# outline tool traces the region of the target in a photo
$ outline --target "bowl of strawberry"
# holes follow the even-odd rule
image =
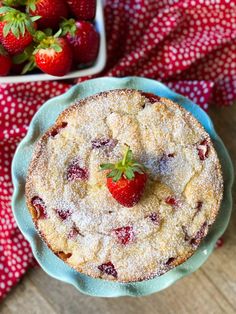
[[[104,68],[106,60],[106,50],[104,20],[102,4],[102,0],[3,0],[0,6],[0,83],[7,83],[60,79],[66,79],[96,74]]]

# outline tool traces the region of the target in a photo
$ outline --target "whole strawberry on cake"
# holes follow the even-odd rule
[[[80,100],[60,114],[56,122],[42,137],[36,146],[27,176],[26,189],[27,205],[37,229],[43,239],[54,253],[77,271],[96,278],[124,282],[146,280],[162,274],[182,263],[192,255],[207,234],[216,217],[220,207],[223,191],[223,182],[220,164],[215,150],[208,134],[193,116],[177,104],[168,99],[140,91],[124,89],[105,92]]]

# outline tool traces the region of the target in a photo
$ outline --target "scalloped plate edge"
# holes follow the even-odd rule
[[[16,220],[21,231],[30,243],[34,255],[41,266],[49,275],[55,278],[74,285],[78,290],[84,293],[95,296],[110,297],[127,295],[132,296],[148,295],[166,288],[172,284],[177,280],[193,272],[197,269],[205,262],[212,251],[217,240],[224,232],[229,222],[232,205],[232,197],[231,192],[233,181],[233,167],[228,153],[222,141],[216,133],[212,123],[207,114],[199,107],[186,98],[172,91],[167,87],[161,83],[153,80],[137,77],[115,78],[107,78],[109,77],[90,80],[73,87],[64,94],[48,100],[39,110],[31,121],[29,129],[25,137],[19,145],[16,151],[12,164],[12,175],[14,190],[12,201],[13,212]],[[223,168],[225,184],[224,199],[222,203],[222,207],[227,207],[228,213],[227,217],[221,225],[220,230],[210,231],[206,239],[192,257],[184,263],[160,277],[157,277],[151,280],[131,284],[113,283],[99,279],[94,279],[82,274],[76,272],[66,265],[72,271],[66,275],[57,274],[46,266],[43,258],[38,250],[38,243],[39,237],[35,229],[33,229],[19,223],[20,218],[17,209],[17,201],[22,198],[22,187],[19,180],[18,157],[21,157],[21,153],[30,142],[32,147],[35,142],[34,136],[34,127],[37,126],[39,116],[57,101],[61,103],[65,101],[72,104],[75,98],[83,98],[101,91],[109,90],[119,88],[126,88],[141,89],[147,92],[151,92],[160,96],[169,97],[180,103],[185,109],[189,111],[202,123],[202,118],[204,121],[204,127],[211,136],[216,147]],[[105,282],[109,285],[115,285],[115,291],[90,291],[81,281],[88,281],[86,279],[98,282]],[[195,267],[187,265],[192,263],[194,257]],[[162,283],[157,285],[156,280]],[[82,92],[83,97],[78,93]],[[105,288],[101,286],[102,290]]]

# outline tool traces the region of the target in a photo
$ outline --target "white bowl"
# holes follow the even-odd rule
[[[87,68],[76,70],[70,72],[66,75],[61,77],[49,75],[44,73],[32,74],[16,75],[0,76],[0,83],[15,83],[19,82],[38,81],[55,80],[68,79],[86,76],[93,75],[102,71],[105,65],[106,61],[106,49],[105,28],[103,10],[102,0],[97,0],[97,8],[94,23],[95,26],[100,35],[100,44],[98,56],[95,63],[91,66]]]

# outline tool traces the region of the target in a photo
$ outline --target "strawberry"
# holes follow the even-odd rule
[[[133,227],[131,226],[124,226],[126,227],[121,227],[113,230],[117,238],[118,242],[119,243],[125,245],[133,241],[135,236],[134,235]]]
[[[31,43],[33,39],[32,35],[35,31],[34,21],[40,17],[36,17],[30,18],[28,15],[17,10],[9,7],[0,7],[0,41],[9,54],[16,54],[21,52]]]
[[[60,25],[62,30],[62,35],[64,35],[72,47],[74,60],[78,64],[82,64],[80,63],[86,64],[95,61],[98,53],[99,45],[99,35],[92,24],[90,22],[82,21],[75,21],[73,18],[68,20],[64,20]]]
[[[68,14],[68,11],[67,6],[64,0],[29,0],[27,4],[27,11],[33,16],[39,16],[41,17],[38,22],[39,28],[53,28],[53,29],[57,28],[62,17],[63,18],[67,18]]]
[[[47,218],[47,212],[46,207],[44,202],[40,197],[36,196],[34,197],[33,197],[31,201],[31,205],[33,206],[35,212],[34,214],[35,218],[39,219],[40,218],[44,219]]]
[[[174,207],[178,207],[180,204],[179,200],[176,199],[176,198],[169,196],[165,199],[166,204],[170,205]]]
[[[141,197],[144,191],[145,186],[147,181],[147,175],[145,172],[145,167],[141,164],[136,162],[133,158],[132,152],[129,147],[127,147],[123,160],[115,164],[108,163],[100,165],[100,170],[109,170],[107,177],[107,186],[110,192],[115,199],[122,205],[126,207],[132,207],[137,204]]]
[[[3,76],[8,75],[9,72],[11,68],[12,64],[11,58],[10,58],[8,54],[5,50],[1,44],[0,46],[0,75]]]
[[[198,152],[199,159],[203,161],[204,160],[207,158],[208,158],[209,154],[210,147],[209,146],[207,139],[204,139],[198,146],[197,148]]]
[[[63,38],[59,38],[51,36],[48,36],[43,39],[34,52],[35,62],[38,68],[44,72],[51,75],[58,76],[63,76],[69,72],[71,67],[72,61],[72,52],[70,47],[67,41]]]
[[[106,274],[109,275],[113,276],[113,277],[117,278],[117,272],[112,262],[108,261],[110,262],[104,263],[98,266],[98,268],[101,272]]]
[[[80,162],[79,158],[75,158],[69,165],[69,166],[67,169],[66,177],[69,182],[72,182],[76,180],[80,180],[84,181],[88,179],[89,175],[88,170],[87,168],[83,168],[80,166]]]
[[[74,239],[78,236],[77,235],[83,236],[80,232],[78,228],[74,225],[73,225],[71,230],[69,231],[68,238],[70,239]]]
[[[69,217],[70,217],[72,213],[70,209],[65,210],[57,209],[55,210],[58,216],[61,220],[65,220]]]
[[[68,4],[70,9],[77,19],[84,20],[89,20],[94,19],[96,10],[96,0],[66,0],[67,4]]]
[[[62,122],[59,126],[55,128],[50,132],[50,136],[55,137],[60,131],[66,127],[68,123],[66,122]]]

